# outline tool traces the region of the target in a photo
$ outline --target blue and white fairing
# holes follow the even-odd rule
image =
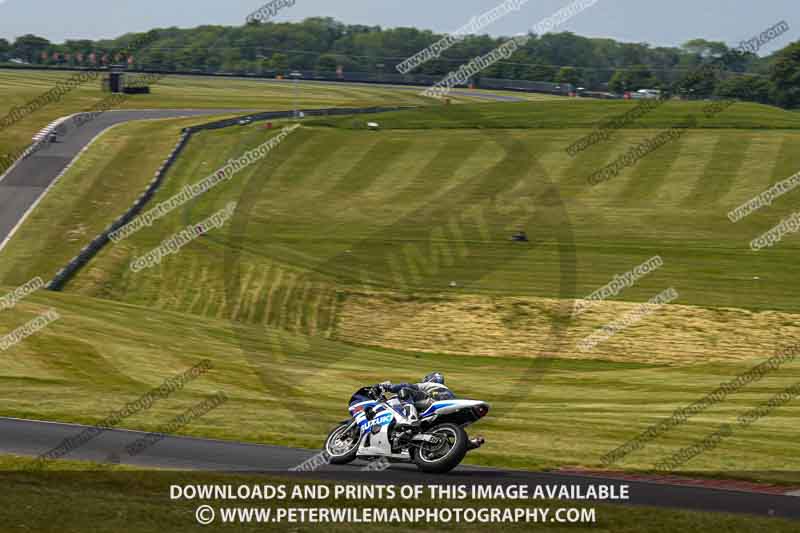
[[[450,414],[465,410],[478,409],[484,409],[488,410],[489,406],[486,402],[473,400],[459,399],[451,399],[447,400],[436,401],[423,412],[418,415],[421,420],[431,417]]]
[[[389,457],[404,460],[411,460],[407,451],[398,454],[393,452],[389,439],[389,426],[395,420],[399,423],[408,422],[403,415],[402,405],[400,401],[394,398],[384,402],[366,401],[356,403],[349,405],[349,412],[361,430],[361,440],[357,455],[363,457],[374,457],[378,456]],[[366,408],[372,408],[374,416],[372,420],[368,420],[365,413]]]
[[[402,411],[397,412],[388,406],[387,403],[381,403],[374,401],[365,401],[354,404],[349,407],[349,412],[361,429],[362,433],[371,432],[373,427],[388,426],[391,422],[397,418],[403,420]],[[372,408],[375,415],[371,421],[367,419],[365,412],[366,408]]]
[[[373,457],[380,456],[403,460],[410,460],[409,452],[405,450],[400,453],[393,453],[390,441],[389,432],[392,422],[399,424],[409,424],[413,421],[407,419],[403,404],[397,397],[384,401],[374,401],[370,400],[354,403],[349,406],[349,412],[355,423],[360,427],[361,439],[357,455],[361,457]],[[456,415],[456,419],[460,425],[468,425],[485,415],[490,407],[486,402],[462,399],[450,399],[433,402],[424,412],[418,414],[418,418],[421,423],[431,422],[440,417],[451,415]],[[368,420],[365,412],[368,408],[372,409],[374,415],[372,420]]]

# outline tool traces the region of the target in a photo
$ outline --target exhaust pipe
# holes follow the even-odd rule
[[[485,439],[482,437],[476,437],[472,439],[469,439],[468,444],[468,450],[471,450],[479,448],[485,443]]]

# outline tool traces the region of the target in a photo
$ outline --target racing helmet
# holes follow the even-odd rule
[[[445,379],[442,373],[438,372],[432,372],[425,376],[422,381],[424,383],[437,383],[443,385],[445,384]]]

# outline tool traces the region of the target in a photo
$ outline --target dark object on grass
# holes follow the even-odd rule
[[[126,86],[121,90],[126,94],[150,94],[150,87],[141,85],[133,85],[131,86]]]
[[[529,240],[525,232],[523,231],[517,231],[512,235],[511,240],[514,242],[529,242]]]

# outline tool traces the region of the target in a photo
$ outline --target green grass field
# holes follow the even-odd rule
[[[481,106],[480,114],[458,107],[432,115],[414,110],[397,112],[390,115],[363,116],[363,120],[376,120],[382,123],[383,128],[394,129],[482,129],[493,128],[516,129],[568,129],[591,128],[634,109],[639,105],[636,101],[577,99],[558,98],[521,105],[517,103],[487,103]],[[717,114],[704,116],[711,102],[691,101],[670,101],[651,111],[643,114],[639,119],[628,124],[626,129],[668,128],[678,125],[689,115],[697,116],[698,126],[705,129],[800,129],[800,114],[769,106],[749,103],[738,103]],[[310,124],[349,128],[350,120],[346,118],[327,117],[311,119]],[[576,134],[574,141],[581,136]]]
[[[376,133],[362,129],[365,118],[309,121],[264,160],[147,229],[105,250],[60,295],[38,294],[14,312],[0,314],[1,329],[12,329],[51,304],[65,317],[0,359],[0,380],[9,392],[2,409],[15,416],[87,422],[99,420],[114,402],[123,403],[203,357],[216,361],[219,369],[174,401],[126,423],[129,428],[151,429],[211,391],[223,389],[233,401],[185,430],[188,434],[317,447],[328,427],[342,417],[347,395],[366,382],[413,379],[434,368],[445,372],[456,393],[491,401],[494,414],[476,428],[491,444],[469,459],[482,464],[536,468],[599,466],[601,456],[640,432],[800,338],[791,259],[798,249],[792,237],[757,255],[748,250],[748,241],[790,212],[792,193],[734,226],[726,212],[799,168],[797,115],[745,104],[730,108],[715,127],[695,129],[603,185],[590,188],[585,177],[633,145],[699,110],[696,105],[668,104],[648,118],[647,128],[628,129],[572,159],[563,150],[589,130],[581,115],[562,114],[563,102],[445,107],[378,117],[385,129]],[[81,239],[63,239],[87,220],[112,218],[112,199],[134,197],[142,184],[135,179],[109,187],[100,168],[113,162],[152,175],[136,158],[143,132],[168,149],[170,128],[158,135],[147,125],[133,124],[115,129],[86,155],[100,164],[76,167],[61,181],[0,256],[0,280],[10,288],[40,274],[45,277],[82,247]],[[685,465],[683,472],[800,483],[795,452],[797,404],[792,403]],[[621,468],[645,470],[677,449],[692,444],[798,380],[800,365],[789,364],[625,459]],[[158,202],[273,135],[257,124],[198,134],[169,175]],[[201,220],[232,200],[240,203],[234,220],[148,270],[133,274],[127,264],[185,225]],[[577,341],[670,285],[678,289],[681,299],[584,355],[574,348]],[[568,318],[572,297],[586,295],[654,254],[661,254],[666,266],[574,321]],[[530,246],[511,245],[507,236],[522,225],[534,240]],[[620,113],[620,103],[594,102],[599,118]],[[531,127],[474,129],[475,124],[501,125],[511,121]],[[559,127],[539,127],[543,115]]]
[[[594,358],[684,363],[765,358],[781,345],[800,341],[791,265],[798,243],[789,235],[779,246],[756,253],[749,250],[749,242],[792,212],[792,193],[734,225],[726,212],[800,168],[800,129],[768,129],[769,124],[790,124],[797,115],[745,104],[733,107],[717,120],[728,126],[694,129],[610,181],[594,187],[585,182],[591,172],[685,114],[699,111],[697,105],[668,104],[650,117],[652,129],[627,129],[572,159],[563,149],[589,131],[562,120],[559,129],[469,129],[485,113],[487,123],[502,123],[501,110],[511,120],[560,112],[562,103],[441,107],[383,116],[384,131],[363,131],[363,118],[311,121],[266,159],[152,227],[104,251],[69,287],[82,294],[181,312],[273,325],[361,344],[435,352],[496,355],[532,355],[543,353],[576,358],[575,343],[631,307],[672,286],[681,294],[677,304],[595,349]],[[86,220],[109,222],[120,213],[110,209],[100,214],[72,189],[89,185],[82,167],[69,174],[5,250],[0,275],[7,285],[21,284],[34,275],[51,276],[84,245],[60,237],[80,233]],[[264,140],[268,134],[258,125],[197,135],[171,173],[157,200],[163,200]],[[200,221],[232,199],[241,203],[232,229],[202,239],[156,268],[134,274],[127,265],[188,223]],[[559,300],[583,297],[657,253],[666,265],[622,292],[614,303],[598,306],[564,328],[559,337],[564,346],[553,346],[549,328],[540,327],[565,312]],[[133,165],[139,149],[105,150],[108,157],[146,179],[158,163]],[[530,246],[511,246],[507,237],[520,226],[536,241]],[[418,130],[391,126],[420,120],[430,117],[429,128]],[[134,198],[141,183],[113,183]],[[597,102],[610,115],[619,112],[619,103]],[[157,133],[166,153],[172,130]]]
[[[513,121],[548,113],[556,117],[561,104],[503,104],[386,114],[382,121],[387,130],[375,133],[351,128],[365,119],[341,119],[339,128],[322,127],[323,120],[309,122],[274,154],[185,210],[125,243],[130,253],[120,260],[122,247],[114,247],[93,268],[101,277],[125,276],[125,262],[188,222],[202,218],[232,199],[249,202],[246,232],[235,235],[242,252],[313,272],[322,279],[379,289],[446,290],[449,280],[469,280],[466,293],[559,297],[558,239],[545,240],[552,231],[548,216],[567,226],[576,251],[578,277],[575,295],[581,297],[656,253],[664,257],[665,268],[624,292],[623,301],[640,301],[672,284],[681,292],[681,303],[759,310],[798,312],[797,300],[785,287],[792,284],[790,261],[798,243],[790,237],[774,248],[757,253],[747,250],[749,242],[792,212],[791,193],[735,225],[727,219],[727,212],[800,168],[800,129],[769,130],[770,125],[787,127],[798,115],[770,117],[771,108],[741,104],[719,119],[726,129],[697,129],[653,154],[609,182],[593,187],[585,183],[588,175],[683,114],[696,111],[695,105],[669,104],[650,117],[652,129],[621,130],[612,141],[592,147],[573,159],[563,149],[588,131],[562,120],[559,130],[526,129],[473,131],[470,121],[503,122],[497,108]],[[268,133],[257,125],[198,135],[174,169],[158,199],[163,200],[264,140]],[[460,231],[471,260],[439,265],[436,274],[403,272],[404,250],[413,244],[425,255],[428,245],[447,245],[453,231]],[[141,276],[128,295],[120,283],[105,288],[111,296],[135,302],[149,302],[154,297],[147,280],[200,274],[191,264],[206,253],[202,246],[196,253],[183,253],[166,272]],[[524,225],[532,237],[544,240],[532,250],[509,247],[506,239],[516,224]],[[9,277],[8,270],[0,270],[7,283],[21,283],[29,273],[48,270],[33,257],[39,249],[25,254],[26,272]],[[74,202],[76,219],[89,219],[90,202],[78,201],[66,182],[57,195],[61,202]],[[64,206],[46,201],[34,219],[50,221]],[[68,244],[47,247],[51,255],[68,259],[76,250]],[[407,124],[435,113],[427,130],[408,130]],[[165,152],[174,129],[165,129],[154,152]],[[140,146],[119,150],[101,145],[104,154],[134,155]],[[619,104],[595,103],[609,115],[618,112]],[[123,128],[115,135],[130,138],[140,134]],[[461,119],[463,129],[438,129]],[[543,192],[558,197],[546,200],[557,205],[541,205]],[[124,169],[133,164],[120,158],[112,163]],[[139,192],[141,182],[118,185]],[[77,287],[87,288],[96,276],[77,282]],[[6,252],[15,263],[16,242]],[[84,175],[89,163],[71,174]],[[758,109],[764,110],[765,118],[754,120]],[[152,124],[146,134],[155,135],[158,125]],[[147,177],[154,162],[140,170]],[[176,296],[184,304],[193,294]],[[209,280],[225,278],[219,270]],[[746,130],[728,124],[747,124]],[[21,235],[19,243],[33,240]]]

